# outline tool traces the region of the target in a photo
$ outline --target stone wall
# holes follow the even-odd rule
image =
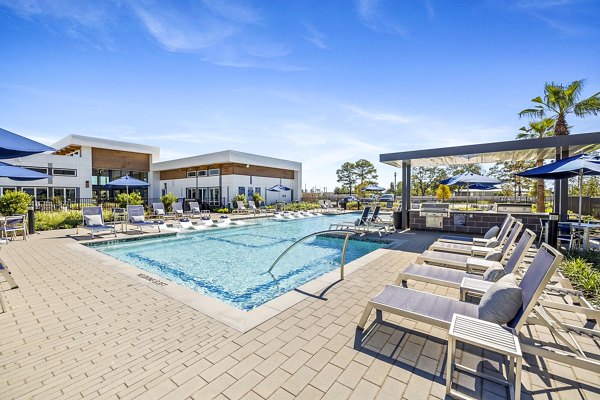
[[[481,236],[494,225],[500,226],[505,218],[507,213],[473,212],[467,212],[451,211],[448,218],[444,217],[443,222],[443,231],[470,234],[477,236]],[[540,231],[540,218],[548,219],[548,214],[540,213],[530,213],[518,214],[512,213],[512,215],[524,224],[524,228],[530,229],[538,235]],[[426,228],[426,224],[425,217],[419,217],[419,210],[410,210],[410,229],[417,230],[434,230],[441,231],[438,229]],[[455,225],[455,216],[459,217],[456,219],[463,219],[459,216],[464,216],[464,225]]]

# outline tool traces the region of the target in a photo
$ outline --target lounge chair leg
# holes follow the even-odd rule
[[[376,320],[379,324],[380,323],[383,321],[383,317],[382,310],[377,309],[376,312]]]
[[[373,307],[372,303],[370,301],[365,308],[365,309],[358,324],[358,329],[363,330],[364,330],[365,325]]]

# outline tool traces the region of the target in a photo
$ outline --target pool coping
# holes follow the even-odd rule
[[[243,333],[259,325],[293,306],[306,298],[326,289],[336,283],[340,282],[340,267],[326,273],[249,311],[239,309],[220,300],[198,292],[190,288],[182,286],[175,282],[151,272],[144,270],[96,250],[91,243],[74,242],[67,245],[71,248],[88,254],[90,259],[95,260],[94,264],[109,268],[124,275],[138,283],[148,287],[188,306]],[[394,240],[380,240],[389,242],[388,246],[377,249],[349,263],[344,265],[344,276],[350,275],[365,265],[382,256]],[[170,235],[146,235],[134,238],[112,239],[93,243],[104,244],[108,241],[127,241],[169,236]]]

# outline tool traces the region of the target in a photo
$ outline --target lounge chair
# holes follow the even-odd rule
[[[502,246],[510,235],[510,231],[517,226],[512,224],[515,222],[514,218],[511,219],[513,223],[509,222],[510,228],[505,229],[495,240],[488,241],[485,245],[474,244],[461,244],[435,241],[428,249],[432,251],[441,251],[451,253],[478,255],[486,255],[489,251],[490,248]]]
[[[387,220],[383,220],[380,215],[381,207],[380,203],[374,207],[372,215],[368,219],[368,225],[372,227],[383,228],[386,232],[395,231],[395,228],[391,219]]]
[[[172,207],[175,217],[179,218],[183,218],[186,214],[184,211],[183,206],[181,202],[174,202],[172,205]]]
[[[144,209],[142,205],[127,205],[128,219],[128,225],[132,225],[139,228],[142,235],[144,232],[144,227],[148,227],[157,228],[160,233],[160,223],[156,223],[151,221],[146,221]]]
[[[505,264],[505,259],[509,257],[509,252],[517,237],[521,231],[523,224],[519,221],[517,221],[504,245],[499,250],[495,248],[490,249],[486,256],[482,259],[477,257],[460,254],[447,253],[439,251],[435,251],[425,250],[417,259],[417,263],[421,264],[425,263],[430,264],[441,265],[464,270],[470,268],[474,270],[478,269],[483,270],[487,269],[493,261],[499,261]]]
[[[248,210],[245,206],[243,201],[236,201],[236,205],[237,207],[232,211],[235,213],[247,213],[248,211]]]
[[[6,281],[10,286],[10,289],[14,289],[19,287],[18,286],[14,280],[10,272],[4,264],[0,262],[0,274]],[[6,311],[6,305],[5,305],[2,293],[0,293],[0,307],[2,310],[2,312]]]
[[[103,217],[102,208],[101,206],[94,206],[90,207],[83,207],[82,210],[83,217],[83,221],[82,225],[77,227],[77,234],[80,227],[90,231],[92,239],[94,239],[94,234],[98,232],[104,232],[108,231],[113,233],[116,238],[117,234],[116,229],[116,225],[109,225],[105,224]]]
[[[372,309],[378,310],[375,323],[382,323],[382,311],[383,311],[446,329],[449,329],[454,313],[474,318],[481,318],[479,305],[416,290],[393,285],[387,285],[382,292],[368,302],[358,324],[357,331],[363,331]],[[525,322],[536,304],[546,285],[556,270],[563,257],[558,251],[544,243],[518,285],[521,289],[522,297],[522,304],[514,316],[506,325],[518,332]],[[502,308],[503,304],[498,304],[497,308]]]
[[[2,226],[2,237],[8,240],[9,233],[12,233],[13,240],[16,240],[16,232],[22,232],[23,240],[27,240],[27,233],[26,215],[14,215],[5,217],[5,220]]]
[[[163,219],[163,220],[167,217],[167,213],[162,202],[158,202],[156,203],[152,203],[152,207],[154,216],[159,219]]]
[[[248,204],[248,209],[255,214],[257,213],[261,214],[266,212],[267,211],[260,208],[257,208],[254,202],[252,201],[251,200]]]
[[[484,246],[490,242],[496,240],[500,241],[502,243],[508,234],[511,227],[515,220],[516,219],[509,214],[508,213],[499,229],[496,225],[490,229],[483,238],[478,238],[449,235],[442,235],[436,240],[439,242],[464,244],[479,245]],[[495,235],[494,232],[498,232]]]
[[[194,201],[189,203],[190,211],[191,216],[194,217],[197,215],[201,215],[201,211],[202,211],[198,202]]]
[[[387,232],[385,227],[377,224],[370,224],[369,221],[370,216],[369,215],[371,207],[366,205],[360,218],[353,222],[349,221],[331,224],[329,228],[331,230],[346,229],[350,229],[364,231],[366,232],[371,231],[376,231],[381,238],[382,236],[382,231]]]
[[[468,278],[483,281],[484,279],[481,269],[472,270],[469,268],[465,271],[450,268],[424,264],[410,264],[404,270],[400,272],[395,282],[396,285],[401,285],[407,288],[407,281],[412,280],[435,284],[455,288],[459,288],[464,278]],[[504,264],[500,262],[493,262],[489,263],[490,277],[495,280],[506,274],[513,273],[522,263],[526,255],[528,250],[534,241],[536,236],[531,230],[526,229],[511,254]],[[498,269],[497,273],[491,272],[491,269]]]

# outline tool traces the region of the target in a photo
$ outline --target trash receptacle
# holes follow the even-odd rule
[[[35,213],[34,208],[35,207],[31,206],[28,209],[27,220],[28,218],[28,233],[31,234],[35,233]]]
[[[402,229],[402,212],[400,211],[394,211],[392,214],[393,221],[394,227],[397,231],[398,230]]]
[[[559,214],[551,213],[547,222],[547,244],[557,249],[558,239],[558,226]]]
[[[345,210],[347,209],[347,202],[343,200],[340,203],[340,205],[344,211]]]

